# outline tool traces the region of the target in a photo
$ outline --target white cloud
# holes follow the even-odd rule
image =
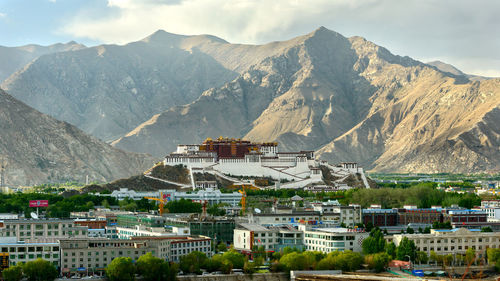
[[[160,29],[179,34],[212,34],[234,43],[264,43],[277,40],[284,40],[307,33],[323,25],[346,36],[359,35],[387,48],[396,54],[414,57],[436,57],[443,61],[456,65],[467,73],[494,73],[495,69],[500,69],[499,55],[500,37],[494,36],[498,31],[500,20],[496,13],[500,8],[500,1],[485,1],[479,6],[475,1],[459,0],[443,0],[439,1],[425,0],[268,0],[107,0],[107,9],[94,12],[82,11],[60,30],[64,33],[79,38],[86,38],[101,42],[122,44],[141,39]],[[461,64],[460,58],[472,63]],[[448,62],[445,57],[456,59]]]
[[[150,34],[159,29],[163,29],[170,32],[186,34],[201,34],[206,33],[213,34],[234,42],[245,43],[259,43],[277,33],[287,32],[298,22],[312,22],[317,28],[318,24],[313,18],[323,18],[327,13],[333,14],[335,7],[342,7],[349,8],[356,7],[358,1],[348,0],[335,1],[327,0],[316,0],[312,6],[310,1],[294,0],[276,0],[272,1],[264,0],[176,0],[165,1],[155,0],[108,0],[108,7],[112,9],[118,9],[120,13],[97,19],[93,18],[78,17],[65,27],[63,31],[78,37],[84,37],[105,42],[124,43],[137,40]]]
[[[7,17],[7,14],[0,12],[0,18],[4,18]]]

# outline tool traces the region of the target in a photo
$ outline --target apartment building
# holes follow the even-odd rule
[[[15,238],[15,241],[44,242],[55,242],[59,239],[70,238],[82,238],[87,237],[88,231],[87,226],[77,226],[73,220],[57,219],[46,219],[42,220],[26,219],[20,219],[18,220],[6,220],[0,221],[0,240],[3,238]]]
[[[362,209],[360,205],[355,204],[351,204],[347,206],[343,206],[336,200],[332,201],[317,203],[312,203],[314,211],[319,211],[321,216],[321,220],[328,221],[330,220],[329,216],[332,214],[338,214],[340,215],[339,219],[339,223],[343,223],[347,226],[353,226],[357,224],[362,222]]]
[[[444,230],[431,230],[431,234],[402,234],[393,236],[392,241],[398,246],[402,239],[405,237],[414,242],[417,248],[417,251],[423,251],[430,255],[430,252],[433,251],[440,255],[453,254],[464,254],[470,248],[475,250],[478,254],[483,255],[485,254],[487,248],[500,248],[500,234],[493,232],[482,232],[478,229],[474,230],[463,228],[454,228],[456,229]]]
[[[54,264],[54,266],[59,267],[59,262],[60,258],[59,253],[59,243],[18,243],[14,241],[11,243],[1,243],[0,246],[1,250],[1,254],[4,255],[4,259],[8,259],[8,265],[11,266],[15,265],[19,263],[24,263],[35,260],[39,258],[42,258]]]
[[[374,226],[383,227],[394,226],[398,225],[398,213],[397,209],[387,209],[373,208],[368,209],[362,209],[362,219],[364,224],[366,225],[370,223]]]
[[[184,235],[186,236],[190,235],[190,231],[188,227],[173,227],[169,228],[161,227],[149,227],[141,225],[137,225],[137,226],[129,228],[121,227],[116,227],[116,232],[119,239],[130,239],[133,237],[150,237],[173,236],[180,236]]]
[[[135,261],[141,256],[150,252],[155,256],[166,260],[178,262],[181,256],[188,254],[193,251],[198,251],[203,252],[208,256],[212,255],[211,238],[202,236],[185,236],[181,237],[134,237],[128,240],[118,239],[95,239],[91,238],[83,239],[60,239],[61,272],[67,276],[79,273],[90,273],[103,274],[105,268],[115,257],[130,257]]]
[[[234,230],[234,248],[244,253],[250,253],[255,247],[259,247],[263,246],[266,251],[275,251],[278,237],[277,231],[268,228],[259,224],[247,223],[242,223],[237,226]]]
[[[298,229],[304,231],[304,242],[305,250],[314,251],[320,251],[326,253],[334,252],[338,250],[341,251],[350,250],[356,252],[362,252],[362,241],[370,235],[365,232],[354,230],[356,229],[340,228],[316,228],[305,225],[300,225]]]

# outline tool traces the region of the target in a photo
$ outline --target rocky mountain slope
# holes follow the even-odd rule
[[[70,180],[85,182],[87,174],[90,181],[107,181],[139,174],[151,166],[155,160],[150,156],[121,151],[93,137],[89,136],[70,124],[56,120],[49,116],[41,113],[26,105],[0,90],[0,159],[8,164],[5,171],[6,177],[5,181],[8,186],[29,185],[51,182],[62,182]]]
[[[500,171],[500,108],[500,79],[470,81],[467,77],[442,71],[435,67],[404,57],[393,55],[387,50],[360,37],[347,38],[324,27],[309,34],[288,41],[259,46],[247,46],[218,42],[216,44],[229,46],[215,48],[199,44],[197,49],[213,57],[226,67],[241,73],[237,78],[220,87],[207,90],[195,101],[186,105],[174,107],[152,118],[113,143],[116,147],[139,152],[147,152],[160,156],[173,150],[176,144],[198,142],[209,136],[245,137],[257,141],[279,141],[286,150],[315,149],[319,157],[333,162],[356,161],[368,169],[393,172],[467,172]],[[234,54],[243,49],[256,54],[250,59],[242,57],[239,63],[232,59]],[[225,51],[229,55],[223,60]]]
[[[28,45],[17,47],[8,47],[0,46],[0,82],[1,82],[14,73],[22,68],[34,59],[42,55],[59,52],[72,51],[87,48],[83,45],[72,41],[64,44],[60,43],[47,46],[33,45]]]
[[[156,114],[174,106],[188,103],[196,99],[207,88],[220,86],[236,77],[237,73],[222,66],[218,61],[195,48],[186,49],[182,44],[216,44],[224,40],[209,36],[181,36],[160,31],[143,40],[122,46],[112,45],[104,45],[71,52],[56,53],[39,57],[21,71],[10,76],[1,86],[13,96],[40,111],[61,120],[66,121],[104,140],[112,140],[121,136]]]
[[[475,81],[480,81],[490,79],[492,78],[482,76],[467,74],[463,72],[454,66],[450,64],[445,63],[441,61],[430,61],[432,62],[427,62],[427,64],[435,67],[439,70],[443,72],[447,72],[448,73],[457,76],[463,76],[467,78],[468,79]]]

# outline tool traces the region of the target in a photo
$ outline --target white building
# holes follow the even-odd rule
[[[263,246],[266,251],[274,251],[278,242],[278,236],[277,231],[269,229],[259,224],[243,223],[234,229],[234,247],[235,249],[243,252],[252,250],[254,246],[259,247]]]
[[[9,261],[9,266],[15,265],[19,263],[24,263],[35,260],[38,258],[42,258],[50,262],[55,266],[58,267],[60,258],[59,253],[59,243],[24,243],[16,242],[15,239],[12,239],[11,243],[0,243],[1,253],[8,255]]]
[[[347,226],[353,226],[357,224],[362,222],[362,209],[360,205],[355,204],[351,204],[348,206],[343,206],[336,200],[332,201],[316,203],[312,203],[313,209],[316,211],[320,212],[321,215],[326,214],[338,213],[340,216],[339,222],[343,223]]]
[[[115,190],[110,194],[97,194],[100,196],[109,196],[117,198],[118,200],[122,200],[126,198],[131,198],[135,200],[139,200],[145,197],[152,197],[159,198],[161,193],[167,201],[184,199],[198,201],[208,201],[208,204],[216,204],[223,203],[228,204],[231,206],[237,206],[241,200],[242,195],[238,192],[227,193],[223,193],[218,189],[209,188],[193,192],[181,192],[174,190],[163,190],[148,192],[140,192],[132,190],[126,188],[122,188],[119,190]]]
[[[164,227],[149,227],[142,225],[137,225],[133,228],[121,227],[116,227],[116,232],[119,239],[129,239],[132,237],[159,237],[186,236],[190,235],[190,231],[189,227],[175,227],[175,226],[171,228],[171,232],[167,231]]]
[[[85,226],[79,226],[75,224],[73,220],[55,219],[42,219],[38,220],[30,219],[22,219],[20,220],[6,220],[0,221],[0,241],[5,238],[15,238],[15,241],[44,242],[55,242],[59,239],[70,238],[80,238],[87,237],[88,233],[88,228]]]
[[[398,246],[402,239],[405,237],[414,242],[418,251],[423,251],[430,255],[430,252],[433,251],[440,255],[453,254],[464,254],[469,249],[474,249],[478,254],[485,253],[486,248],[500,248],[500,234],[493,232],[482,232],[479,230],[471,230],[464,228],[457,228],[449,230],[431,230],[431,234],[402,234],[393,236],[393,242]]]
[[[226,175],[269,177],[276,179],[286,179],[290,181],[299,181],[308,179],[308,182],[318,182],[322,180],[321,171],[317,170],[318,162],[314,160],[314,151],[288,152],[278,152],[277,143],[253,143],[246,141],[219,138],[215,142],[211,140],[199,145],[178,145],[176,152],[167,155],[164,160],[164,165],[174,166],[179,164],[194,169],[204,169],[213,170]],[[211,145],[211,147],[219,145],[228,147],[231,146],[231,153],[228,152],[219,154],[206,148]],[[238,152],[237,146],[241,146],[248,150],[243,154]],[[203,151],[200,147],[204,147]]]
[[[306,250],[313,251],[320,251],[326,253],[334,252],[338,250],[341,251],[350,250],[354,252],[362,252],[362,241],[370,235],[365,232],[358,232],[353,229],[341,228],[315,228],[305,225],[300,225],[298,229],[304,231],[304,245]]]

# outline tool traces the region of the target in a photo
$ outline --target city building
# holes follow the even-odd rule
[[[55,242],[59,239],[70,238],[78,238],[87,237],[88,231],[87,226],[78,226],[73,220],[65,219],[41,219],[37,220],[31,219],[20,219],[18,220],[6,220],[0,221],[0,241],[4,238],[14,237],[16,241],[37,242]]]
[[[165,190],[141,192],[141,191],[130,190],[126,188],[120,188],[119,190],[115,190],[110,194],[95,194],[101,196],[108,196],[117,198],[118,200],[122,200],[126,198],[130,198],[135,200],[139,200],[145,197],[151,197],[160,198],[161,194],[167,201],[185,199],[195,201],[206,201],[210,204],[217,204],[221,203],[228,204],[232,206],[237,206],[241,200],[242,194],[238,192],[227,193],[223,193],[218,189],[208,188],[192,192],[184,192],[173,190]]]
[[[233,232],[235,228],[235,223],[234,219],[223,217],[209,217],[202,219],[198,217],[191,216],[170,214],[171,215],[166,216],[166,225],[173,227],[182,227],[189,228],[190,235],[200,235],[205,236],[212,237],[216,244],[223,242],[229,245],[229,244],[233,243]]]
[[[484,255],[487,248],[500,248],[500,236],[494,232],[482,232],[478,229],[455,228],[450,230],[431,230],[431,234],[407,234],[393,235],[392,240],[397,247],[404,237],[405,237],[414,242],[417,248],[417,251],[423,251],[430,255],[430,252],[433,251],[440,255],[453,254],[464,254],[469,249],[473,249],[480,255]]]
[[[397,209],[389,209],[372,208],[368,209],[362,209],[362,219],[364,224],[366,225],[370,223],[374,226],[383,227],[390,226],[394,226],[398,225],[398,213]]]
[[[204,253],[208,256],[212,256],[211,243],[211,238],[202,236],[184,236],[180,237],[135,237],[129,240],[117,239],[97,239],[93,238],[79,239],[60,239],[61,273],[66,276],[78,274],[86,275],[91,274],[103,275],[105,267],[116,257],[131,257],[135,262],[141,256],[150,252],[155,256],[166,260],[178,262],[181,256],[188,254],[193,251],[199,251]]]
[[[57,268],[60,266],[59,262],[60,258],[59,254],[59,243],[20,243],[15,241],[15,239],[12,239],[11,243],[0,243],[1,254],[8,258],[8,265],[12,266],[20,263],[24,263],[35,260],[39,258],[42,258],[52,263]],[[3,242],[7,242],[4,239]]]
[[[164,227],[166,222],[166,218],[161,216],[148,214],[144,213],[138,214],[127,214],[117,215],[117,222],[116,226],[121,227],[132,228],[136,226],[140,225],[148,227]]]
[[[353,226],[357,224],[362,222],[362,209],[360,205],[355,204],[351,204],[348,206],[343,206],[336,200],[332,201],[317,203],[312,203],[314,211],[319,211],[321,215],[330,213],[331,214],[340,214],[340,223],[344,223],[347,226]],[[327,219],[322,218],[323,221]]]
[[[443,222],[443,217],[442,213],[440,209],[432,209],[434,208],[426,209],[420,209],[416,208],[408,208],[398,209],[397,214],[398,212],[398,224],[402,225],[415,224],[426,224],[430,225],[436,222]]]
[[[134,227],[116,227],[116,234],[119,239],[130,239],[133,237],[152,237],[175,236],[180,236],[184,235],[186,236],[190,235],[190,231],[188,227],[171,227],[167,228],[163,227],[149,227],[142,225],[137,225]]]
[[[240,223],[237,228],[234,229],[234,248],[239,251],[246,254],[250,254],[255,248],[264,247],[266,252],[271,252],[276,250],[278,242],[278,232],[274,229],[270,229],[266,227],[259,224],[247,223]]]
[[[341,227],[333,228],[319,228],[306,225],[299,225],[299,230],[304,231],[304,242],[305,250],[314,251],[320,251],[326,253],[334,252],[338,250],[341,251],[350,250],[356,252],[362,252],[362,242],[369,234],[361,230],[357,231],[356,229],[340,228]]]

